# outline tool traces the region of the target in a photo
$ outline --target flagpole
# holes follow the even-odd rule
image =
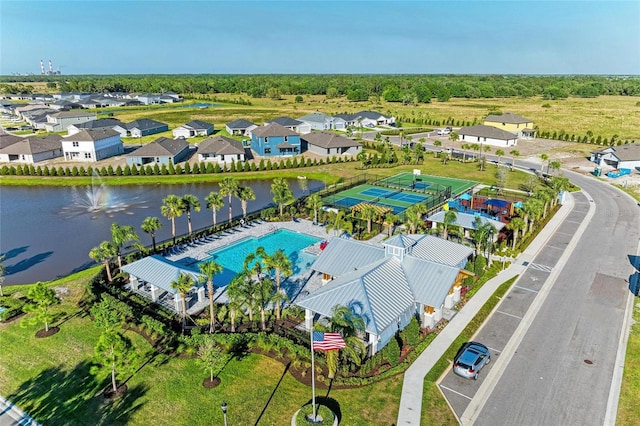
[[[310,333],[311,349],[311,357],[312,379],[312,399],[313,417],[313,421],[317,420],[316,419],[315,393],[315,367],[314,362],[313,327],[313,319],[312,317]]]

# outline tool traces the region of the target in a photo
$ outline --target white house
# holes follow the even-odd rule
[[[301,137],[303,144],[303,150],[307,150],[316,154],[324,156],[330,156],[335,155],[340,156],[345,155],[354,156],[362,151],[362,145],[358,142],[350,139],[343,136],[328,132],[312,132]]]
[[[484,125],[465,126],[458,130],[459,141],[463,142],[483,144],[506,148],[507,147],[512,147],[517,145],[517,136],[513,133],[491,126]]]
[[[108,129],[90,130],[82,130],[79,132],[65,137],[62,141],[62,146],[65,160],[70,161],[78,161],[95,162],[110,157],[124,153],[124,148],[118,132],[109,128]]]
[[[109,128],[119,132],[121,137],[127,137],[127,131],[126,124],[117,119],[109,118],[101,118],[103,119],[94,120],[79,124],[70,125],[67,128],[68,135],[72,135],[81,131],[82,130],[92,130],[105,129]]]
[[[95,120],[97,117],[96,112],[78,111],[63,111],[52,113],[47,115],[47,122],[45,125],[45,129],[49,132],[56,132],[65,131],[69,125],[84,123],[88,121]]]
[[[590,160],[601,166],[604,164],[609,165],[618,169],[634,169],[640,167],[640,144],[633,143],[618,146],[610,147],[603,150],[591,153]]]
[[[36,137],[25,138],[0,149],[0,162],[7,162],[32,164],[62,156],[63,152],[59,135],[48,135],[42,138]]]
[[[241,162],[245,162],[245,150],[242,143],[227,137],[219,135],[215,137],[206,139],[199,144],[197,152],[199,161],[217,161],[221,163]]]
[[[272,123],[276,123],[297,133],[304,134],[311,132],[311,127],[309,124],[287,117],[279,117],[264,123],[267,125]]]
[[[333,117],[329,115],[322,113],[318,112],[314,112],[306,115],[297,119],[299,121],[308,125],[311,130],[317,130],[321,131],[326,130],[345,130],[346,126],[345,120],[339,117]]]
[[[214,124],[213,124],[198,120],[193,120],[181,126],[180,126],[173,130],[173,134],[174,138],[189,138],[197,136],[208,136],[214,132]]]
[[[239,119],[226,124],[226,129],[229,135],[233,135],[246,136],[251,137],[251,131],[259,126],[247,120]]]

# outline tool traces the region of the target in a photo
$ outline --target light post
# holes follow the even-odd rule
[[[227,404],[226,402],[222,402],[221,407],[223,413],[224,419],[224,426],[227,426]]]

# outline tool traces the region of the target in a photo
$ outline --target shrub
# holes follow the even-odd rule
[[[414,347],[419,343],[420,337],[420,326],[417,319],[414,315],[411,319],[408,325],[402,330],[401,335],[403,339],[409,346]]]

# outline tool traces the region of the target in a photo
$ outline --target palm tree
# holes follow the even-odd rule
[[[376,219],[378,215],[377,211],[373,205],[367,205],[360,211],[361,219],[368,221],[367,222],[367,233],[370,234],[371,232],[372,226],[372,222]]]
[[[276,294],[274,294],[273,289],[274,283],[269,278],[258,280],[258,281],[253,290],[254,301],[255,305],[260,311],[261,323],[261,330],[266,331],[266,310],[268,306],[276,300]],[[277,303],[278,307],[281,303]]]
[[[515,217],[510,220],[510,222],[505,226],[512,231],[513,236],[512,245],[512,249],[515,249],[517,241],[518,232],[526,230],[526,224],[523,218]]]
[[[239,188],[238,182],[233,178],[227,177],[222,180],[220,184],[220,195],[228,197],[229,217],[229,226],[231,226],[232,220],[232,197],[237,196]]]
[[[562,166],[561,162],[556,160],[554,161],[549,161],[548,164],[548,173],[551,174],[555,174]]]
[[[255,192],[249,187],[243,187],[238,190],[238,197],[241,203],[241,207],[243,212],[243,217],[246,221],[247,211],[247,205],[249,200],[255,200],[256,196]]]
[[[318,224],[318,211],[322,208],[323,204],[322,205],[322,200],[319,194],[316,194],[318,193],[310,195],[307,199],[306,204],[307,208],[308,208],[314,211],[314,224]]]
[[[173,242],[175,245],[176,237],[175,218],[180,216],[183,214],[184,210],[182,199],[175,195],[171,194],[163,199],[163,204],[161,207],[161,214],[171,220],[172,226],[172,232]]]
[[[207,288],[209,297],[210,319],[210,333],[213,333],[215,330],[215,320],[214,297],[214,288],[213,277],[223,271],[223,267],[218,263],[212,260],[207,262],[202,263],[198,264],[201,275],[202,273],[207,282]]]
[[[568,178],[564,176],[554,176],[548,183],[551,188],[555,191],[555,196],[552,201],[552,206],[556,205],[560,192],[567,190],[570,186],[570,182]]]
[[[423,204],[415,204],[407,209],[405,212],[405,219],[406,223],[409,227],[411,234],[415,233],[417,229],[423,225],[422,215],[426,212],[426,206]]]
[[[539,199],[543,204],[543,209],[542,218],[546,217],[549,206],[555,196],[555,192],[550,187],[544,186],[536,190],[534,194],[534,198]]]
[[[99,263],[103,263],[105,267],[107,274],[107,278],[109,282],[112,282],[112,277],[110,267],[110,263],[111,259],[116,256],[117,252],[113,244],[109,241],[103,241],[100,245],[91,249],[89,253],[89,257],[93,260]]]
[[[329,224],[327,225],[326,230],[327,234],[330,230],[334,230],[336,236],[341,232],[339,231],[345,232],[351,234],[353,231],[353,223],[346,218],[346,214],[342,209],[336,214],[332,212],[332,217]]]
[[[263,261],[267,267],[275,272],[276,291],[276,295],[280,295],[281,291],[281,277],[287,277],[293,274],[292,263],[290,259],[282,249],[279,249],[272,255],[264,257]],[[278,301],[276,305],[276,319],[280,321],[280,301]]]
[[[497,149],[495,153],[497,157],[497,168],[500,164],[501,157],[505,155],[505,151],[501,149]]]
[[[527,213],[529,217],[529,232],[533,232],[534,223],[542,216],[543,208],[543,203],[541,200],[534,198],[530,198],[525,200],[523,204],[523,208]]]
[[[517,150],[511,150],[510,153],[512,157],[511,170],[512,171],[514,170],[515,164],[515,160],[520,156],[520,152]]]
[[[442,142],[439,140],[435,140],[433,143],[433,144],[436,148],[440,148],[442,146]],[[437,155],[437,150],[434,150],[434,157],[438,156]]]
[[[292,191],[290,190],[288,182],[283,178],[275,178],[271,186],[271,192],[273,195],[273,201],[279,206],[280,216],[283,216],[283,206],[289,204],[294,201],[294,197]]]
[[[448,239],[449,229],[450,226],[457,222],[457,216],[456,212],[452,210],[449,210],[445,212],[442,225],[443,225],[443,237],[444,239]]]
[[[388,236],[391,237],[394,226],[399,220],[399,216],[390,212],[385,215],[384,220],[384,224],[387,228]]]
[[[337,305],[333,307],[331,316],[328,321],[328,331],[340,333],[345,343],[345,348],[341,349],[346,353],[347,357],[355,361],[361,361],[366,352],[366,346],[356,334],[365,330],[365,323],[362,317],[358,315],[349,307],[342,305]],[[328,377],[333,379],[337,370],[339,350],[331,350],[326,353],[329,372]]]
[[[214,230],[217,225],[217,211],[224,205],[224,201],[222,197],[219,193],[215,192],[211,192],[205,199],[206,204],[206,208],[212,210],[212,215]]]
[[[162,224],[159,218],[155,217],[147,217],[142,223],[141,227],[143,231],[151,236],[152,242],[153,252],[156,253],[156,231],[162,228]]]
[[[187,194],[182,197],[182,204],[185,211],[187,215],[189,236],[193,235],[192,234],[191,210],[193,210],[197,212],[201,210],[201,205],[199,199],[195,195]]]
[[[545,153],[540,154],[541,161],[542,159],[540,173],[543,173],[544,164],[548,159],[549,161],[549,155]]]
[[[112,243],[116,250],[119,268],[122,268],[121,253],[122,248],[127,244],[132,242],[135,243],[139,241],[139,238],[135,231],[133,227],[129,225],[120,226],[116,223],[113,223],[111,226]]]
[[[491,240],[497,231],[497,229],[489,222],[483,222],[481,218],[477,217],[474,222],[475,230],[473,234],[474,241],[476,248],[476,256],[483,252],[483,248],[487,248],[490,243],[490,238]]]
[[[186,295],[194,285],[194,280],[192,276],[188,274],[181,272],[177,279],[170,283],[171,288],[176,290],[180,293],[182,305],[182,329],[183,335],[186,325],[186,317],[187,313],[186,300]]]

